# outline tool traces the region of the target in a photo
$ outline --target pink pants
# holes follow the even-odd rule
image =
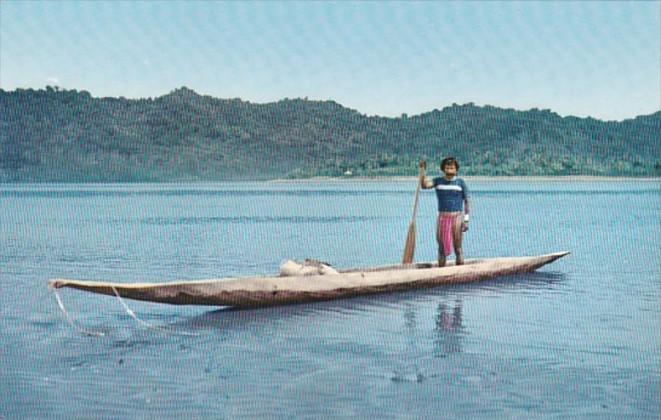
[[[460,212],[447,213],[439,212],[437,223],[437,240],[440,250],[442,249],[445,256],[450,255],[454,249],[456,255],[460,257],[462,250],[462,228],[463,214]]]

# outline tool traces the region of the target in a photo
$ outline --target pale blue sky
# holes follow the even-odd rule
[[[6,90],[50,85],[89,91],[93,96],[156,97],[183,85],[214,97],[242,99],[260,103],[289,98],[331,99],[368,115],[398,116],[404,113],[412,115],[458,103],[472,102],[519,109],[548,108],[561,114],[621,120],[661,109],[661,2],[651,2],[253,2],[103,2],[99,1],[49,2],[1,0],[0,5],[0,87]]]

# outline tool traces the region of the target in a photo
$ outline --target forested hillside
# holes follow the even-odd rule
[[[199,95],[190,89],[182,88],[155,99],[93,98],[90,93],[49,87],[43,90],[0,91],[0,181],[141,181],[253,179],[320,176],[369,176],[412,175],[416,173],[416,163],[421,157],[436,162],[444,155],[455,155],[461,163],[463,175],[594,175],[661,176],[661,112],[620,122],[607,122],[589,118],[562,117],[548,110],[519,111],[488,106],[456,105],[414,116],[403,115],[398,118],[369,117],[330,101],[313,101],[302,99],[285,99],[275,103],[255,104],[237,99],[221,99]]]

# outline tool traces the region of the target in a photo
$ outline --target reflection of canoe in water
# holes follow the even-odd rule
[[[371,294],[483,280],[501,276],[531,272],[568,254],[568,251],[538,256],[498,258],[467,260],[465,264],[458,266],[450,265],[440,268],[431,263],[344,270],[334,274],[282,277],[260,277],[183,281],[163,283],[117,283],[56,279],[49,281],[49,287],[54,288],[68,287],[111,296],[118,295],[125,298],[161,303],[199,305],[228,306],[247,308],[326,300]]]

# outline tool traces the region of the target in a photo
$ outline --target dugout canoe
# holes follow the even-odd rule
[[[131,283],[53,279],[48,282],[49,288],[58,289],[67,287],[95,293],[137,300],[182,305],[230,306],[240,308],[251,308],[318,301],[436,286],[484,280],[502,276],[531,272],[564,256],[570,252],[560,252],[543,255],[523,257],[509,257],[467,260],[464,265],[455,266],[452,262],[441,269],[434,263],[423,263],[343,270],[336,274],[283,277],[279,276],[234,278],[169,282],[165,283]]]

